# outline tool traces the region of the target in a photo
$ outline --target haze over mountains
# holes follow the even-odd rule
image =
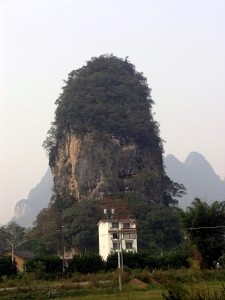
[[[164,160],[166,169],[165,170],[167,174],[173,181],[184,184],[187,189],[188,194],[179,199],[179,206],[184,209],[191,204],[195,197],[197,197],[210,203],[217,200],[220,201],[225,201],[225,181],[222,181],[202,154],[195,152],[191,152],[186,158],[185,162],[181,162],[172,154],[168,155]],[[11,220],[16,222],[20,225],[26,227],[32,227],[34,221],[38,213],[44,208],[48,206],[52,193],[53,179],[49,168],[46,173],[37,186],[30,191],[27,199],[22,199],[15,205],[14,216]]]
[[[186,158],[185,162],[180,162],[175,156],[171,154],[167,156],[164,160],[165,166],[166,166],[165,170],[167,174],[173,181],[184,184],[187,189],[188,194],[179,199],[179,207],[185,208],[190,205],[193,199],[197,197],[209,203],[217,200],[221,201],[225,200],[225,181],[222,181],[221,179],[215,172],[209,163],[204,157],[203,155],[197,152],[191,152]]]
[[[37,214],[44,208],[47,207],[51,197],[52,193],[53,181],[50,169],[49,167],[46,173],[36,187],[30,190],[29,194],[27,199],[22,199],[19,201],[17,203],[14,210],[14,217],[10,220],[13,221],[24,227],[32,227],[33,223],[36,218]]]

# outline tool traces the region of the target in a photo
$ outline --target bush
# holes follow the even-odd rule
[[[146,261],[147,253],[143,252],[137,252],[139,253],[128,251],[123,251],[123,266],[128,268],[131,269],[144,269],[146,266]],[[113,252],[109,254],[106,261],[106,270],[108,271],[117,269],[118,265],[118,256],[117,252]]]
[[[77,272],[82,274],[95,273],[99,272],[105,269],[105,264],[101,256],[97,254],[84,254],[82,255],[74,255],[74,256],[69,266],[68,271],[70,273],[72,273]]]
[[[175,251],[177,252],[170,252],[160,257],[160,261],[159,259],[162,268],[165,269],[169,269],[173,268],[174,269],[178,269],[182,267],[188,267],[189,263],[188,261],[188,257],[180,251]]]
[[[181,251],[176,251],[167,253],[161,256],[151,255],[146,252],[140,252],[136,253],[123,251],[123,265],[131,269],[142,269],[148,268],[149,270],[160,269],[168,270],[169,269],[176,269],[185,268],[189,266],[187,254],[180,250]],[[118,265],[118,254],[115,252],[108,255],[106,263],[106,270],[108,271],[117,269]]]
[[[145,269],[141,270],[137,269],[130,271],[130,279],[136,278],[137,279],[145,283],[151,283],[151,277],[152,277],[149,271],[150,270]]]
[[[37,279],[42,279],[51,280],[57,278],[55,277],[60,277],[63,275],[62,272],[62,261],[58,256],[50,255],[42,255],[34,257],[26,262],[25,267],[26,271],[30,273],[35,273]]]
[[[12,257],[7,255],[1,255],[0,258],[0,276],[7,275],[7,276],[11,276],[16,275],[18,271],[15,260],[14,261],[12,264]]]
[[[111,282],[113,286],[118,286],[119,282],[119,272],[121,272],[121,280],[122,284],[124,284],[128,282],[130,278],[129,273],[127,272],[122,272],[118,270],[114,272],[113,273],[113,274]]]

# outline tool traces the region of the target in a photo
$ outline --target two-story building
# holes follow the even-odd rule
[[[104,219],[99,221],[98,225],[99,233],[99,253],[105,261],[110,252],[113,251],[123,250],[137,252],[137,237],[136,224],[135,220],[127,219]]]

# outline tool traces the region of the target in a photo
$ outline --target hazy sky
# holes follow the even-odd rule
[[[112,54],[124,58],[128,56],[130,61],[136,66],[137,71],[144,73],[152,90],[152,96],[156,104],[153,109],[155,119],[160,125],[162,139],[166,141],[164,145],[165,155],[172,153],[182,162],[192,150],[204,155],[216,172],[223,180],[225,173],[225,0],[76,0],[0,0],[0,131],[1,135],[0,146],[0,223],[4,224],[13,217],[16,202],[23,198],[27,198],[29,190],[36,186],[48,168],[48,160],[42,145],[54,116],[55,104],[68,73],[73,70],[83,66],[91,57],[103,54]]]

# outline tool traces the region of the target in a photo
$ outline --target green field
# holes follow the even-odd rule
[[[60,289],[53,285],[49,285],[48,290],[44,291],[46,288],[42,287],[38,288],[41,290],[37,294],[37,287],[29,288],[31,287],[24,288],[18,288],[20,289],[1,291],[0,294],[0,299],[14,299],[12,300],[29,299],[42,300],[51,298],[58,299],[66,300],[71,299],[77,300],[84,299],[91,299],[95,300],[100,299],[105,299],[109,300],[116,299],[120,300],[124,299],[131,300],[139,299],[137,300],[154,299],[162,299],[163,286],[161,285],[153,286],[155,285],[149,285],[145,287],[136,286],[132,284],[126,284],[121,292],[119,290],[117,287],[105,287],[99,288],[87,285],[78,287],[76,285],[75,289],[70,285],[62,287]],[[52,297],[49,292],[50,291],[52,292]],[[67,296],[63,297],[66,292]],[[76,294],[76,296],[72,295]],[[33,291],[36,290],[36,292]]]
[[[183,270],[159,271],[151,272],[147,270],[133,270],[133,277],[124,271],[122,275],[123,286],[122,291],[119,291],[118,282],[118,272],[95,274],[91,274],[83,275],[74,273],[73,277],[52,282],[36,280],[29,274],[23,274],[20,278],[10,279],[3,277],[0,286],[0,300],[42,300],[49,299],[76,300],[105,299],[110,300],[114,299],[137,300],[154,299],[183,300],[225,300],[225,274],[225,270],[205,270],[204,272],[199,269],[194,270],[188,269]],[[166,294],[167,298],[163,297],[162,294]],[[168,296],[170,291],[171,295]]]
[[[72,300],[99,300],[103,299],[112,300],[116,299],[119,300],[151,300],[165,299],[162,295],[164,293],[168,296],[168,292],[163,284],[146,286],[146,288],[136,286],[129,284],[124,287],[122,292],[114,290],[114,294],[104,293],[97,293],[97,290],[92,293],[88,295],[78,296],[70,298]],[[190,300],[194,299],[217,300],[221,300],[225,299],[225,290],[222,283],[217,281],[215,282],[203,282],[192,284],[186,284],[182,285],[189,293],[185,299],[190,299]],[[69,298],[67,298],[59,298],[65,300]],[[200,297],[204,295],[204,298],[200,298]],[[198,296],[198,290],[200,296]]]
[[[99,294],[93,295],[95,294],[85,296],[71,297],[70,299],[73,300],[79,300],[83,299],[88,300],[104,300],[102,299],[113,300],[115,299],[120,300],[147,300],[155,299],[153,300],[163,299],[162,295],[162,290],[160,289],[155,289],[153,290],[143,291],[139,291],[133,292],[135,291],[119,292],[114,294],[108,295],[110,294]],[[60,298],[63,300],[69,300],[66,298]]]

